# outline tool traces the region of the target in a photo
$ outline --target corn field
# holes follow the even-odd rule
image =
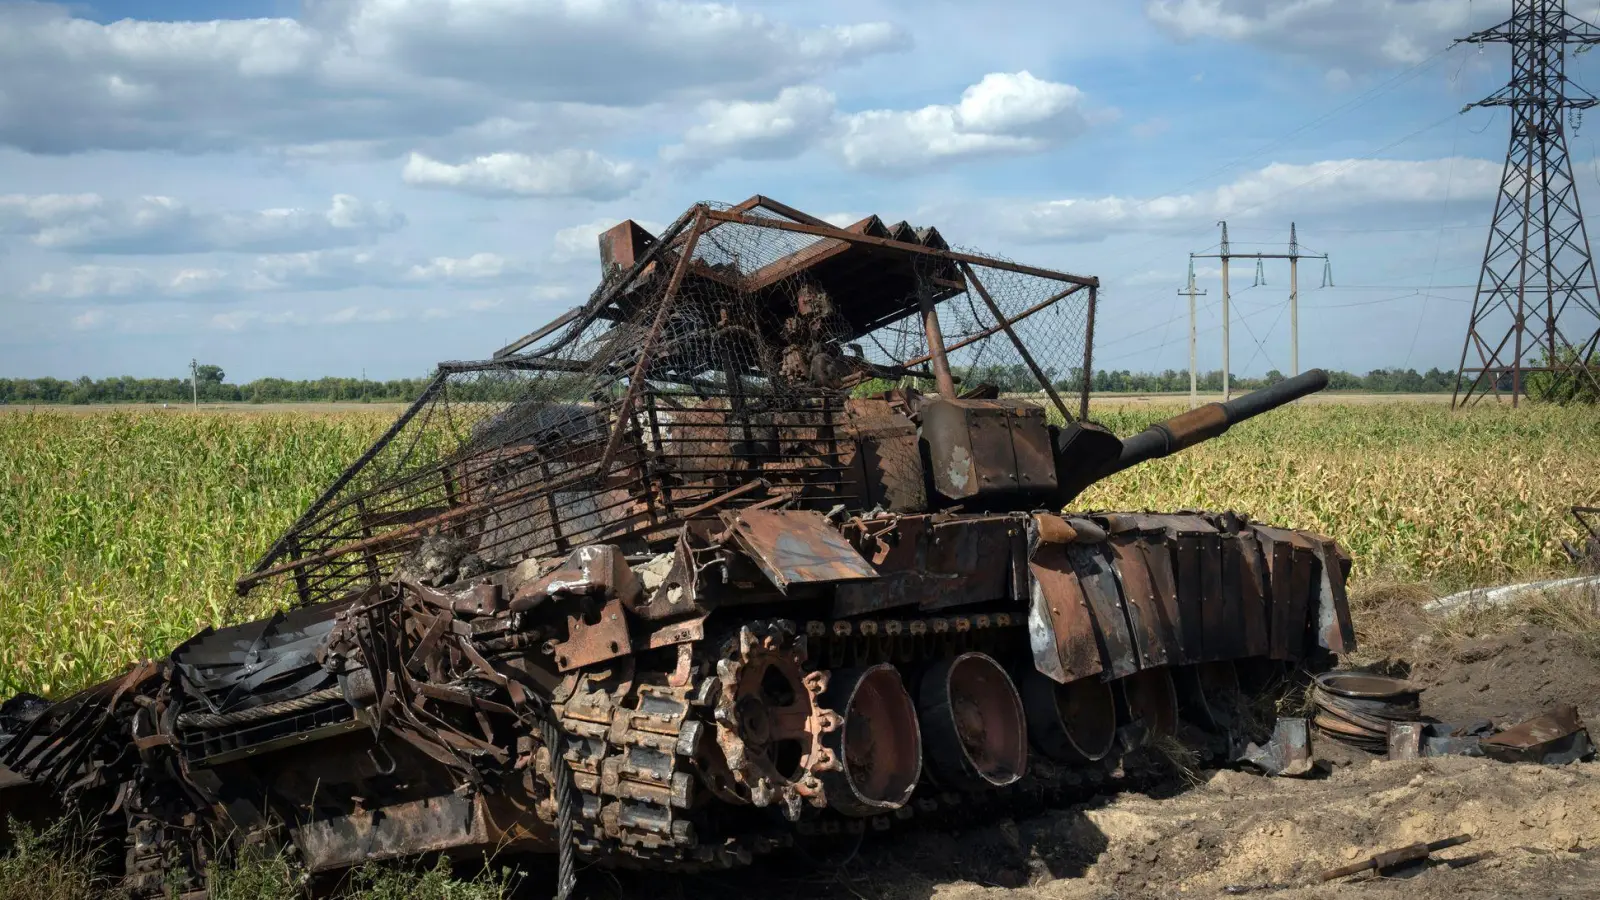
[[[19,412],[0,414],[0,698],[23,689],[55,696],[109,676],[141,656],[160,655],[200,628],[264,615],[270,599],[236,599],[232,581],[392,419],[392,413],[370,411],[290,412],[259,415],[119,411],[94,414]],[[1558,540],[1575,536],[1566,507],[1596,500],[1600,487],[1600,416],[1580,408],[1486,408],[1456,414],[1436,404],[1299,405],[1241,425],[1222,438],[1172,458],[1138,467],[1090,489],[1079,501],[1082,508],[1233,509],[1276,524],[1314,529],[1339,539],[1355,556],[1358,574],[1380,572],[1446,589],[1543,573],[1564,564]],[[1106,406],[1096,417],[1119,434],[1131,433],[1182,408]]]

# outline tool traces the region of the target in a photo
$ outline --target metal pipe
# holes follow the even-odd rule
[[[1319,368],[1311,370],[1263,389],[1246,394],[1231,402],[1211,403],[1154,425],[1123,441],[1121,455],[1099,477],[1104,477],[1142,462],[1166,456],[1222,434],[1232,425],[1273,409],[1325,388],[1328,382],[1327,373]]]
[[[938,393],[944,398],[951,399],[955,397],[956,393],[945,350],[943,335],[936,308],[931,295],[919,285],[918,298],[922,316],[924,331],[932,357],[931,363],[934,371]]]

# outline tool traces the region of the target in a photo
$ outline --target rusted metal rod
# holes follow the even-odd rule
[[[651,327],[639,351],[639,358],[629,378],[629,383],[617,413],[617,419],[595,472],[604,475],[613,462],[634,403],[650,361],[650,355],[674,305],[683,277],[696,248],[708,211],[704,205],[700,205],[695,218]]]
[[[1012,324],[1006,317],[968,264],[963,261],[960,266],[965,275],[1007,336],[1012,342],[1023,360],[1057,408],[1062,414],[1065,422],[1073,422],[1073,417],[1044,372],[1012,328]]]
[[[956,393],[946,354],[941,326],[932,296],[919,288],[918,297],[923,323],[924,330],[932,356],[932,365],[939,394],[947,399],[954,398]]]
[[[1405,863],[1427,859],[1433,852],[1467,843],[1472,839],[1470,834],[1463,834],[1432,842],[1415,844],[1378,854],[1358,862],[1325,871],[1320,876],[1320,881],[1328,881],[1369,870],[1381,870],[1393,868]]]
[[[928,247],[917,244],[866,235],[827,225],[822,226],[793,222],[729,211],[710,210],[705,214],[713,221],[728,222],[814,235],[906,252],[931,256],[956,262],[962,262],[1054,280],[1073,283],[1083,287],[1098,286],[1098,278],[1081,276],[1013,263],[1008,261]]]
[[[1083,285],[1073,284],[1072,286],[1011,317],[1010,322],[1015,324],[1049,307],[1082,289]],[[998,333],[1002,329],[997,325],[973,334],[955,343],[945,346],[946,353],[959,349]],[[910,368],[930,361],[933,356],[929,353],[907,360],[900,365],[904,368]]]
[[[1082,382],[1080,404],[1080,418],[1087,420],[1089,416],[1089,402],[1093,379],[1092,356],[1098,285],[1089,287],[1086,333],[1084,346]]]

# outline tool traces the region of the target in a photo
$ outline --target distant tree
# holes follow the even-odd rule
[[[1596,381],[1600,379],[1600,360],[1593,353],[1579,365],[1576,348],[1559,348],[1553,359],[1547,351],[1542,352],[1536,365],[1561,367],[1559,371],[1530,372],[1524,376],[1524,390],[1529,398],[1545,402],[1594,404],[1600,401],[1600,390],[1596,390]]]
[[[197,367],[196,374],[197,380],[201,382],[207,382],[219,385],[224,382],[225,376],[223,369],[218,366],[210,364],[202,364]]]

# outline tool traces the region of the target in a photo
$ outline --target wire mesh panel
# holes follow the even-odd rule
[[[947,360],[956,391],[976,396],[1032,393],[1070,419],[1063,395],[1085,397],[1095,280],[949,249],[936,229],[884,224],[873,216],[843,230],[759,196],[736,206],[700,203],[657,238],[627,222],[601,238],[605,278],[586,304],[484,362],[443,363],[422,397],[278,540],[240,587],[275,581],[302,603],[333,599],[384,579],[429,540],[453,542],[459,566],[499,567],[601,541],[641,553],[670,547],[683,522],[727,509],[755,506],[831,510],[914,503],[920,484],[869,497],[857,470],[871,454],[916,453],[916,441],[880,394],[889,389],[935,390],[937,370]],[[929,351],[930,323],[943,322],[943,354]]]

